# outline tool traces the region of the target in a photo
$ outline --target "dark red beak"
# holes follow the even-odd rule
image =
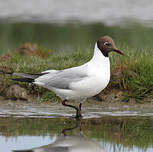
[[[114,51],[122,55],[124,55],[124,54],[121,50],[115,49],[114,50]]]

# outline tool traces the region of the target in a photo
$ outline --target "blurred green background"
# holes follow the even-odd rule
[[[103,24],[60,24],[62,25],[56,24],[50,24],[16,23],[8,24],[4,23],[6,24],[0,24],[0,50],[1,52],[12,51],[21,45],[26,42],[36,43],[40,46],[44,48],[48,48],[51,49],[58,51],[62,50],[67,51],[72,51],[76,48],[82,49],[93,48],[94,43],[96,42],[98,38],[105,35],[109,35],[114,38],[117,47],[124,48],[126,47],[131,48],[146,48],[151,50],[152,52],[153,44],[153,28],[145,27],[139,24],[130,24],[127,26],[122,27],[118,26],[106,26]]]

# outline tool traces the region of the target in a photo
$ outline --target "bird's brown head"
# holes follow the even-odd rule
[[[105,57],[108,57],[109,52],[112,52],[113,51],[118,53],[122,55],[124,55],[123,52],[117,49],[114,42],[112,38],[108,36],[104,36],[100,38],[97,42],[97,46],[101,51]]]

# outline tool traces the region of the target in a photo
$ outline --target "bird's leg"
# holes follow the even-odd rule
[[[80,103],[79,106],[80,111],[81,111],[82,105],[82,103]]]
[[[66,103],[67,101],[68,100],[64,100],[63,102],[62,100],[62,105],[70,107],[75,109],[76,110],[76,114],[75,118],[81,118],[82,117],[81,113],[81,109],[82,103],[79,104],[79,107],[74,106]]]
[[[78,108],[76,116],[80,117],[78,118],[82,117],[81,113],[82,103],[80,103]]]

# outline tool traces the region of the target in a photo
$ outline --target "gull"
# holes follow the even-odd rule
[[[56,93],[56,95],[60,97],[64,106],[67,106],[75,109],[76,111],[76,118],[78,118],[82,117],[81,113],[81,109],[82,103],[80,102],[79,106],[76,106],[68,104],[69,99],[70,100],[79,100],[81,101],[98,94],[107,86],[110,80],[110,66],[109,53],[111,52],[115,52],[120,54],[123,55],[123,52],[116,48],[115,44],[113,40],[110,36],[104,36],[100,38],[99,39],[95,45],[93,56],[88,62],[80,66],[70,68],[62,70],[49,70],[38,73],[32,74],[34,73],[13,73],[11,74],[16,75],[24,78],[19,78],[13,79],[13,80],[32,83],[43,87],[48,89]]]

